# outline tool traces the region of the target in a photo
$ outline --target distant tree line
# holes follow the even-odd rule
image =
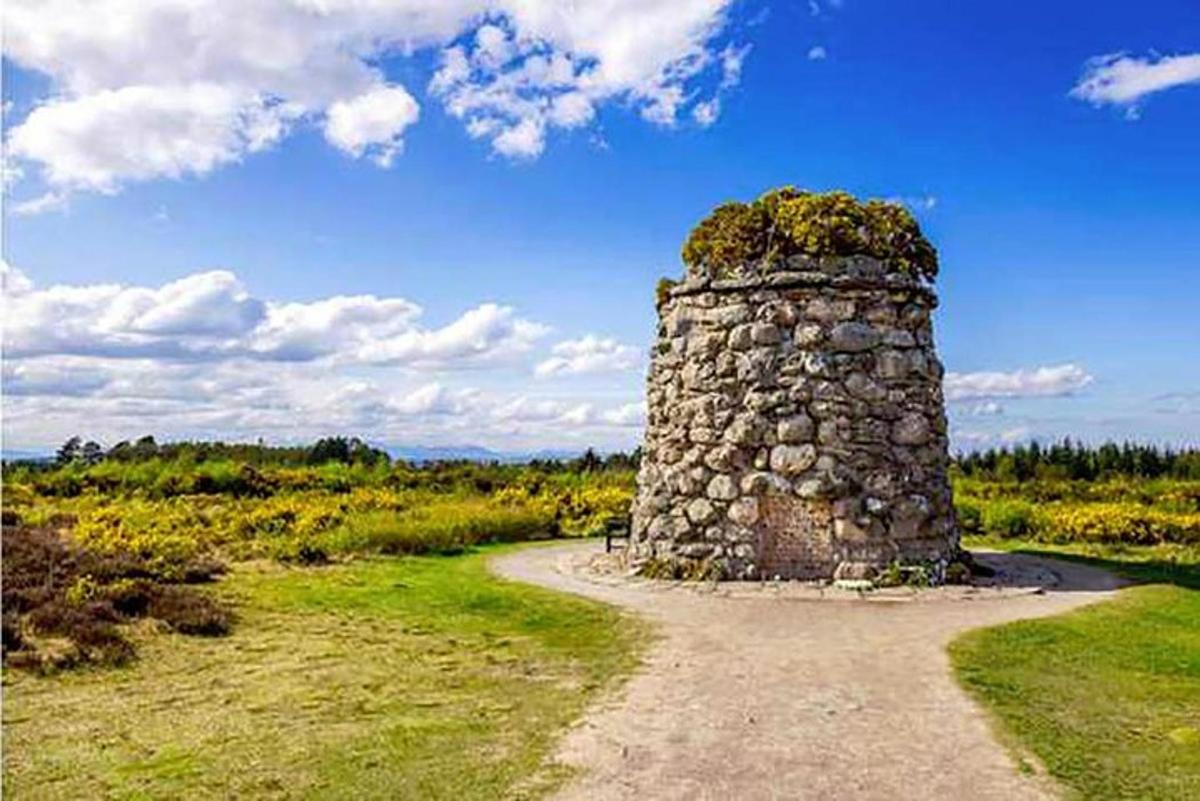
[[[952,464],[962,475],[993,480],[1023,481],[1042,479],[1092,480],[1115,477],[1200,479],[1200,449],[1110,442],[1095,446],[1067,439],[1046,446],[1039,442],[953,455]],[[307,445],[268,445],[264,443],[229,443],[218,441],[187,441],[159,443],[150,435],[131,441],[121,441],[107,449],[94,441],[72,436],[55,452],[54,466],[91,466],[106,461],[133,463],[156,460],[197,464],[225,461],[260,467],[299,467],[337,463],[370,467],[392,465],[389,454],[357,437],[325,437]],[[591,447],[574,459],[534,458],[526,466],[547,473],[562,471],[581,473],[612,471],[637,471],[641,457],[641,447],[629,452],[614,452],[603,456]],[[445,468],[475,464],[475,460],[451,459],[422,464],[424,468]]]
[[[104,461],[135,463],[153,459],[199,463],[214,461],[231,461],[260,466],[299,466],[325,464],[331,462],[371,465],[390,462],[388,454],[356,437],[331,437],[319,439],[311,445],[279,446],[267,445],[260,441],[256,443],[227,443],[219,441],[189,441],[158,443],[153,436],[145,436],[133,441],[121,441],[106,450],[94,441],[84,441],[78,436],[69,438],[56,452],[54,462],[59,466],[81,463],[91,465]]]
[[[529,467],[549,472],[564,470],[580,473],[611,471],[637,470],[640,464],[642,450],[640,446],[628,453],[617,451],[602,457],[595,449],[589,447],[581,456],[574,459],[533,459],[528,462]]]
[[[1065,438],[1060,442],[1045,446],[1034,442],[1009,448],[996,448],[953,456],[953,463],[963,475],[995,480],[1026,481],[1036,479],[1061,479],[1092,480],[1118,477],[1200,479],[1200,449],[1186,448],[1177,450],[1150,445],[1108,442],[1098,446],[1087,445]]]
[[[74,436],[62,444],[55,453],[54,466],[62,467],[74,465],[91,466],[104,462],[135,463],[153,460],[199,464],[210,462],[232,462],[259,467],[294,467],[323,465],[331,463],[371,466],[392,464],[392,460],[386,452],[357,437],[328,437],[319,439],[309,445],[268,445],[261,441],[254,443],[229,443],[218,441],[187,441],[158,443],[152,435],[130,441],[121,441],[106,449],[96,442]],[[579,457],[572,459],[531,459],[527,466],[547,472],[568,471],[584,473],[614,470],[636,470],[640,462],[641,447],[629,453],[616,452],[603,456],[590,447]],[[472,463],[466,459],[431,462],[428,467],[445,467]]]

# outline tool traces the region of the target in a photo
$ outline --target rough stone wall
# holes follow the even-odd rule
[[[635,564],[655,560],[734,578],[866,578],[895,561],[944,564],[958,552],[958,535],[947,477],[947,437],[941,385],[943,370],[934,350],[930,315],[937,302],[933,291],[913,277],[888,273],[879,262],[862,256],[814,261],[794,256],[786,269],[730,280],[689,279],[670,290],[659,304],[660,325],[648,379],[648,425],[633,514],[630,555]]]

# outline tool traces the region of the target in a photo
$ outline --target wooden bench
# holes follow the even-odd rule
[[[628,541],[630,534],[630,520],[628,516],[623,517],[613,517],[606,520],[604,525],[605,533],[605,545],[606,553],[611,553],[613,549],[613,544],[614,540],[625,540],[625,547],[628,547]]]

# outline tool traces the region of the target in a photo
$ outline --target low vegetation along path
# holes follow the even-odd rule
[[[661,634],[640,670],[620,692],[585,717],[565,738],[557,759],[581,770],[560,799],[994,799],[1001,800],[1055,798],[1057,789],[1044,777],[1021,771],[992,733],[988,720],[954,681],[945,648],[954,635],[968,629],[1062,612],[1109,596],[1119,585],[1117,578],[1093,568],[1023,556],[995,556],[1057,580],[1047,591],[983,591],[973,596],[932,591],[907,600],[856,600],[852,592],[831,592],[841,600],[767,590],[711,591],[662,583],[597,578],[579,568],[598,551],[594,543],[527,549],[494,560],[493,569],[505,577],[582,595],[626,608],[657,623]]]

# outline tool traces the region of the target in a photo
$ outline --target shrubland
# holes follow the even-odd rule
[[[982,451],[957,458],[951,475],[960,524],[965,534],[1059,544],[1150,545],[1200,546],[1200,452],[1166,450],[1145,446],[1107,444],[1093,448],[1065,441],[1046,447],[1035,444],[1004,450]]]
[[[122,645],[100,641],[137,616],[168,618],[163,608],[191,583],[209,579],[224,564],[263,558],[289,564],[324,564],[363,556],[458,553],[481,544],[600,534],[609,519],[627,514],[633,494],[637,454],[512,464],[445,462],[418,466],[392,460],[357,440],[326,440],[304,449],[209,443],[158,444],[145,439],[104,452],[97,447],[63,446],[58,463],[6,465],[3,505],[5,524],[5,650],[77,632],[69,657],[58,661],[119,661],[128,655]],[[955,457],[951,472],[959,521],[965,535],[1063,545],[1159,545],[1200,548],[1200,460],[1195,453],[1111,445],[1089,448],[1067,442],[1044,448],[1035,445]],[[52,612],[36,613],[27,601],[10,601],[9,591],[38,559],[51,580]],[[131,587],[155,598],[118,602]],[[64,573],[55,564],[75,565]]]
[[[479,544],[599,534],[608,518],[626,514],[634,480],[626,456],[603,460],[592,453],[572,462],[515,465],[456,462],[417,467],[391,461],[365,446],[318,443],[307,451],[206,443],[160,446],[143,440],[96,461],[81,458],[97,449],[63,446],[67,456],[54,465],[19,464],[6,467],[4,494],[4,644],[7,662],[32,666],[60,666],[89,661],[119,664],[133,654],[120,626],[140,617],[151,617],[182,633],[218,634],[229,627],[229,619],[211,626],[183,619],[210,600],[184,585],[208,579],[224,564],[264,558],[294,564],[322,564],[361,556],[458,553]],[[36,600],[19,594],[26,585],[39,588]],[[311,453],[338,456],[313,464]]]

